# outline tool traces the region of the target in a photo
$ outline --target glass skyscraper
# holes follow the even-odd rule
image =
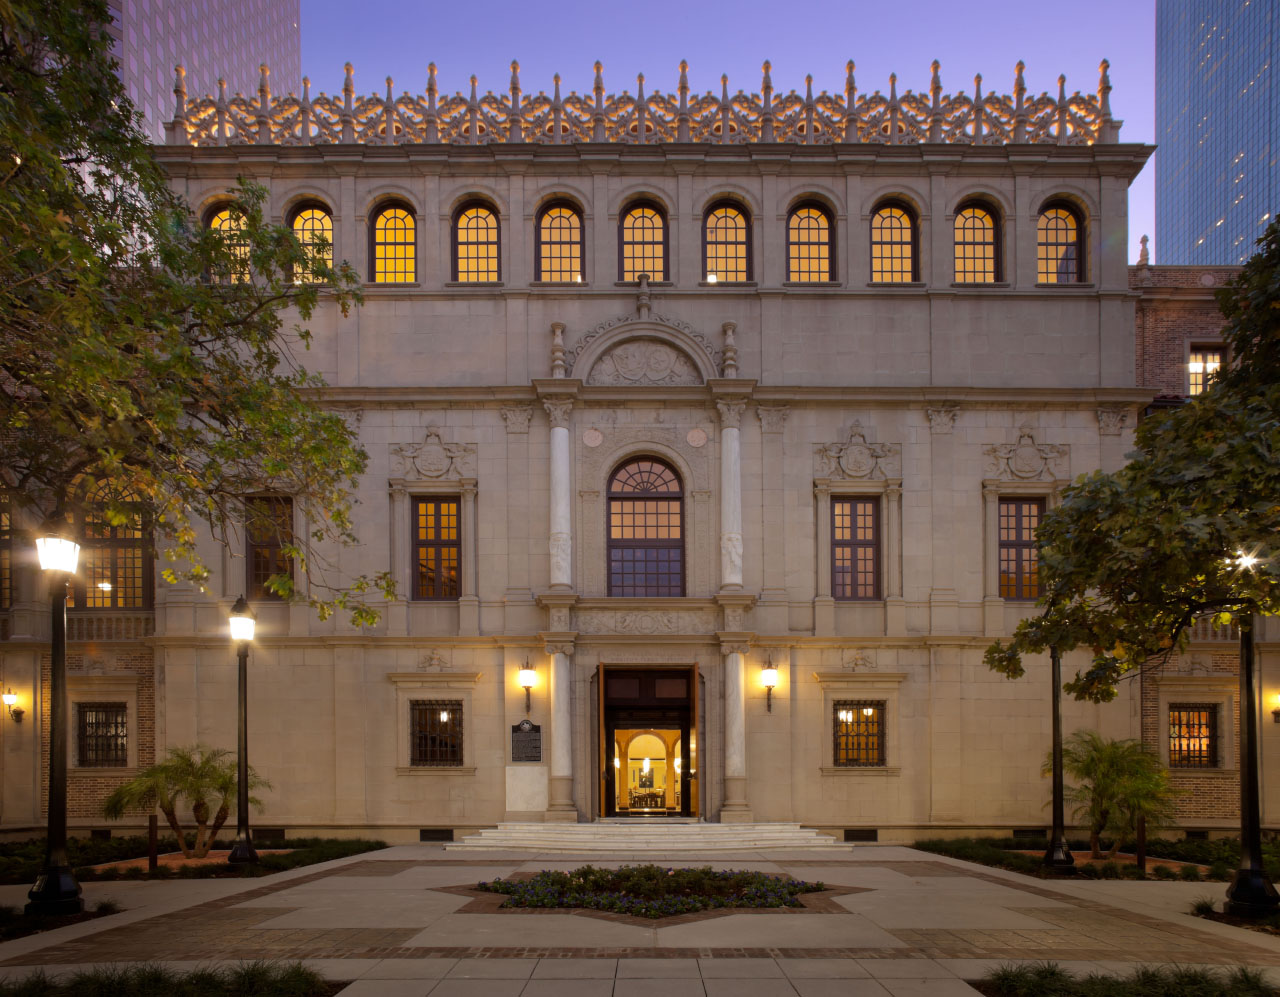
[[[1226,265],[1243,263],[1254,251],[1254,243],[1280,208],[1280,79],[1280,0],[1156,0],[1156,262],[1168,264]]]

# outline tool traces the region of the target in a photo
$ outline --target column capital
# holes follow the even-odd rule
[[[527,434],[532,414],[532,406],[527,404],[506,405],[500,409],[500,413],[509,434]]]
[[[930,425],[931,433],[938,435],[953,433],[959,406],[953,402],[944,402],[939,405],[927,407],[925,411]]]
[[[757,405],[756,413],[761,423],[763,433],[779,434],[784,431],[790,409],[788,405],[782,404],[775,405]]]
[[[548,414],[552,428],[568,428],[569,422],[574,404],[574,399],[570,397],[548,397],[542,399],[544,407]]]
[[[539,633],[538,637],[544,642],[544,652],[549,655],[562,654],[572,657],[575,652],[576,639],[578,635],[576,631],[548,631]]]
[[[723,398],[715,400],[723,429],[739,429],[741,417],[746,405],[746,398]]]

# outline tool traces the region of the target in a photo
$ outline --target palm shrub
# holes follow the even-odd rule
[[[164,759],[115,789],[104,802],[103,811],[107,819],[119,819],[128,811],[160,809],[176,838],[185,858],[205,858],[214,840],[232,812],[237,792],[237,763],[231,752],[199,745],[171,748]],[[188,834],[178,817],[179,809],[184,803],[190,811],[194,825],[193,838],[188,845]],[[270,784],[249,767],[249,789],[270,788]],[[250,804],[261,809],[261,800],[250,794]]]

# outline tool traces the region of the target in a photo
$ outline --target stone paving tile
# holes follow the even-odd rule
[[[879,980],[894,979],[955,979],[955,974],[932,959],[892,958],[892,959],[862,960],[861,965],[874,978]]]
[[[446,975],[445,979],[529,979],[537,962],[535,959],[459,959]]]
[[[698,959],[698,967],[704,981],[715,978],[756,979],[773,978],[784,978],[784,973],[774,959],[749,958],[745,959]]]
[[[628,978],[666,979],[679,978],[700,979],[701,975],[698,960],[690,958],[629,958],[619,960],[617,964],[617,979],[622,980]]]
[[[361,977],[365,979],[436,979],[444,977],[455,964],[457,960],[432,958],[418,959],[392,959],[383,959]]]
[[[677,979],[663,978],[659,984],[652,978],[625,979],[620,977],[614,984],[613,997],[654,997],[655,993],[660,993],[662,997],[706,997],[706,991],[701,979]]]
[[[855,960],[841,959],[809,959],[779,958],[776,963],[786,976],[793,981],[804,979],[843,979],[870,978],[870,973]]]
[[[521,992],[521,997],[612,997],[614,983],[613,979],[558,979],[556,980],[530,980]]]
[[[401,980],[382,979],[380,980],[358,980],[338,992],[344,997],[425,997],[436,984],[436,980]]]
[[[703,984],[708,997],[795,997],[796,991],[791,982],[785,979],[714,978],[703,978]]]
[[[618,959],[589,959],[567,958],[565,959],[543,959],[539,961],[532,975],[533,980],[604,979],[613,979],[617,973]]]
[[[925,979],[927,980],[885,980],[881,982],[892,997],[981,997],[980,992],[962,980]]]
[[[446,979],[438,982],[429,992],[432,997],[518,997],[525,986],[526,981],[506,979]]]
[[[868,979],[796,979],[792,981],[799,997],[890,997],[889,991],[879,982]]]

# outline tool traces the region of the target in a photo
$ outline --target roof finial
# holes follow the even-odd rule
[[[689,84],[687,75],[688,65],[687,60],[682,59],[679,65],[680,72],[678,84],[679,106],[677,121],[677,142],[686,143],[690,141],[690,118],[688,107]]]
[[[1138,262],[1138,266],[1146,267],[1150,265],[1149,248],[1149,235],[1143,234],[1140,239],[1140,250]]]
[[[846,68],[847,72],[845,84],[845,119],[843,140],[847,143],[854,143],[860,140],[858,128],[856,105],[856,85],[855,72],[856,66],[854,60],[850,59],[847,63]]]

